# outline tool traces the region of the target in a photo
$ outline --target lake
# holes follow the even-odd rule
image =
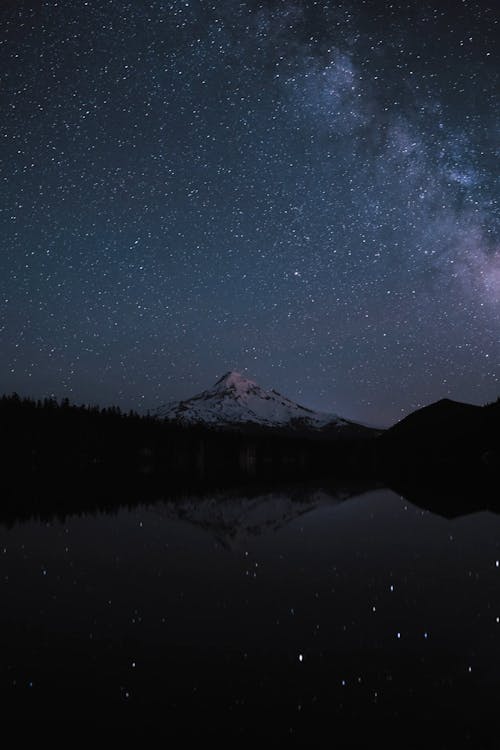
[[[0,526],[0,632],[3,645],[0,668],[1,699],[5,718],[34,722],[84,721],[135,728],[161,721],[167,735],[202,736],[212,733],[239,738],[263,732],[276,737],[311,736],[322,729],[353,726],[358,734],[374,723],[393,725],[439,719],[473,743],[477,726],[484,732],[494,714],[500,693],[500,517],[490,512],[477,512],[450,519],[416,506],[391,490],[293,486],[283,489],[216,493],[96,514]]]

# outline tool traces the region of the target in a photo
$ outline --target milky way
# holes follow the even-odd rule
[[[2,168],[0,290],[2,302],[0,390],[37,396],[48,395],[142,410],[205,388],[226,370],[234,368],[308,406],[386,425],[414,408],[444,396],[481,404],[500,395],[500,226],[498,210],[499,79],[499,15],[493,2],[450,3],[180,2],[95,0],[36,2],[4,2],[0,11],[2,99],[0,126]]]

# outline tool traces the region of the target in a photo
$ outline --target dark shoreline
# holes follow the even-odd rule
[[[49,400],[38,402],[13,396],[0,398],[0,423],[8,439],[2,455],[0,516],[7,522],[37,516],[41,518],[133,506],[189,495],[200,496],[219,491],[258,494],[263,487],[310,486],[316,484],[336,491],[342,485],[391,488],[421,507],[439,508],[439,514],[451,517],[477,509],[500,510],[500,402],[482,408],[442,401],[413,414],[389,430],[363,439],[344,439],[308,435],[298,430],[216,430],[200,425],[188,427],[113,409],[81,407]]]

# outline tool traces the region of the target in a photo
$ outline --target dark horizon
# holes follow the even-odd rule
[[[142,416],[155,416],[155,408],[164,405],[159,403],[152,408],[144,405],[137,408],[126,405],[122,406],[117,402],[103,402],[98,399],[86,402],[64,396],[59,397],[54,393],[47,393],[36,395],[32,393],[25,393],[14,390],[9,392],[0,393],[0,398],[18,397],[23,400],[43,401],[47,399],[52,400],[59,404],[66,402],[72,406],[87,408],[108,409],[118,409],[124,414],[130,412]],[[482,402],[462,401],[445,396],[423,404],[403,414],[393,422],[382,424],[376,424],[365,421],[353,421],[376,430],[386,430],[400,422],[415,412],[426,407],[432,406],[442,401],[450,401],[455,403],[482,407],[492,405],[500,399],[500,394],[490,400]],[[193,392],[178,400],[184,401],[196,396],[199,392]],[[163,403],[167,404],[176,400],[167,398]],[[349,415],[341,414],[342,418],[351,419]],[[208,386],[202,389],[199,393],[208,390]],[[301,403],[299,405],[308,408],[307,404]],[[217,378],[216,382],[221,378]],[[286,396],[288,394],[280,394]]]

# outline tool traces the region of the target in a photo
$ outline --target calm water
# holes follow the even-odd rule
[[[226,732],[238,737],[265,725],[277,735],[307,734],[328,722],[333,726],[441,718],[455,725],[480,721],[483,727],[492,718],[500,692],[500,517],[484,512],[449,520],[417,507],[387,489],[351,496],[298,489],[247,498],[221,495],[105,514],[44,523],[32,521],[0,529],[0,632],[3,645],[0,668],[1,699],[5,717],[27,721],[68,719],[128,723],[132,726],[160,719],[175,732]]]

